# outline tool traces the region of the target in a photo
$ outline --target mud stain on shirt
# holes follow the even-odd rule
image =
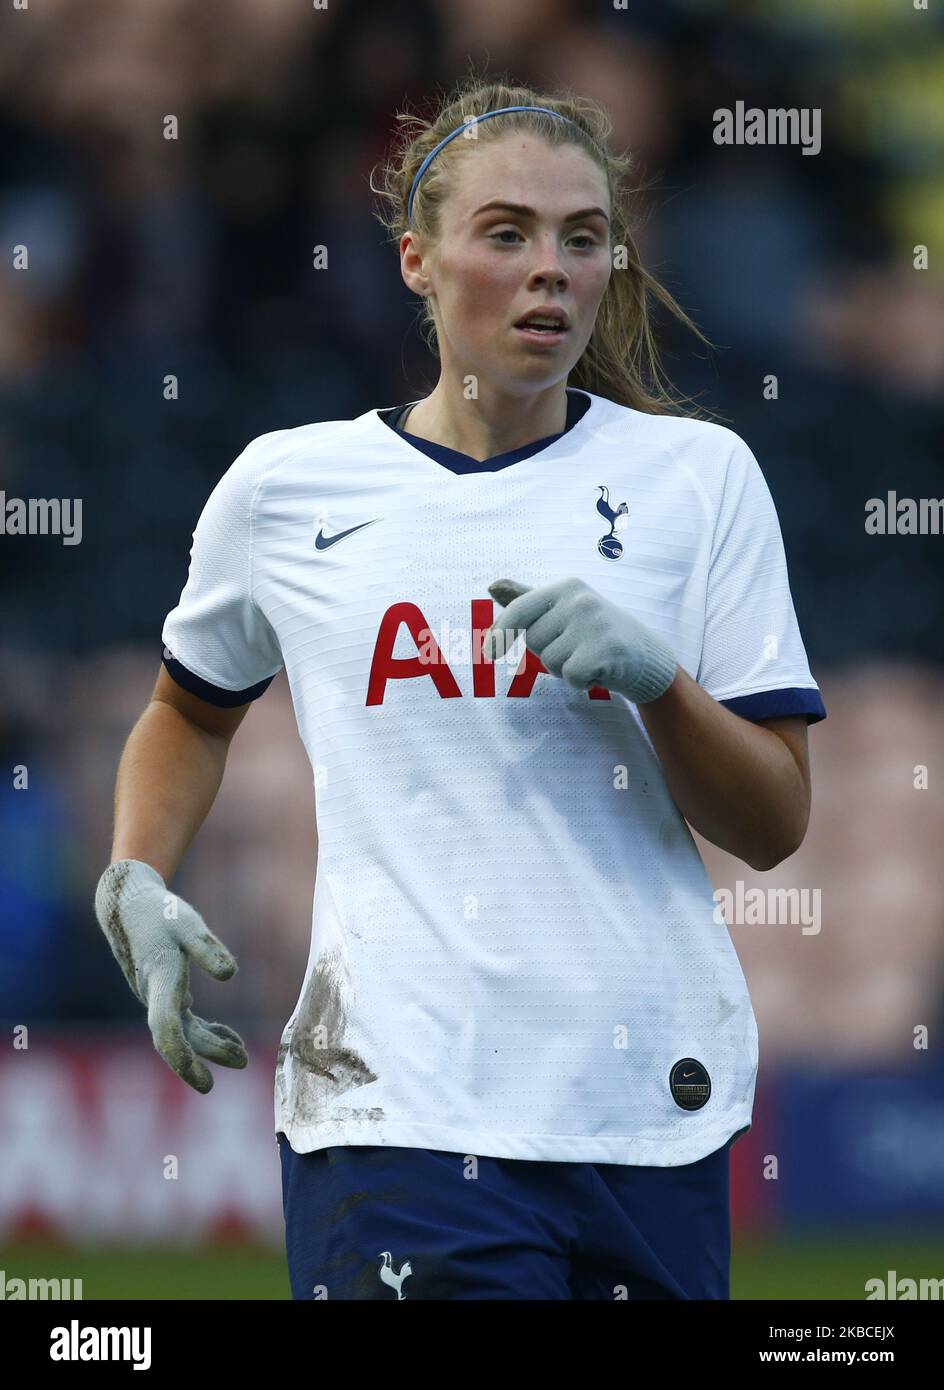
[[[324,954],[316,964],[299,1007],[289,1041],[280,1048],[279,1063],[281,1067],[285,1048],[293,1056],[295,1082],[294,1119],[309,1124],[322,1118],[330,1102],[346,1092],[374,1081],[377,1077],[358,1054],[344,1044],[347,1021],[347,1002],[350,997],[349,980],[341,952],[337,949]],[[382,1118],[382,1111],[364,1111],[364,1119]]]

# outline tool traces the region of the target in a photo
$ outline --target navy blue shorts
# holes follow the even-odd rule
[[[552,1299],[728,1299],[730,1254],[729,1150],[737,1134],[715,1152],[689,1165],[667,1167],[477,1158],[447,1151],[383,1146],[334,1146],[299,1155],[279,1132],[287,1258],[293,1299]]]

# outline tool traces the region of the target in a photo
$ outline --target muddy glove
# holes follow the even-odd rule
[[[660,636],[578,578],[565,578],[535,589],[504,578],[489,585],[489,594],[505,607],[483,638],[483,653],[493,660],[503,655],[523,630],[526,647],[539,657],[547,670],[581,691],[598,684],[638,705],[654,700],[666,691],[677,675],[678,663],[669,646]]]
[[[142,861],[127,859],[112,863],[102,875],[95,894],[96,917],[134,994],[147,1007],[149,1024],[155,1048],[173,1071],[200,1093],[212,1090],[213,1074],[194,1054],[229,1067],[242,1068],[249,1063],[242,1038],[222,1023],[209,1023],[191,1013],[192,996],[189,987],[189,967],[191,959],[215,979],[228,980],[237,970],[236,960],[193,907],[169,891],[160,873]]]

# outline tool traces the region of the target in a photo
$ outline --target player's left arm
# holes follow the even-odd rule
[[[686,820],[711,843],[734,854],[759,871],[771,870],[801,847],[810,817],[811,795],[807,721],[803,716],[778,717],[756,723],[741,717],[715,700],[680,667],[673,682],[662,696],[637,708],[660,761],[670,794]]]
[[[520,633],[547,670],[580,690],[599,684],[635,703],[662,767],[668,790],[684,818],[707,840],[741,858],[757,871],[771,870],[800,847],[808,825],[811,797],[805,720],[791,715],[754,723],[725,707],[683,670],[665,640],[581,580],[569,577],[535,589],[509,578],[492,582],[488,591],[504,608],[483,638],[483,654],[493,659]]]

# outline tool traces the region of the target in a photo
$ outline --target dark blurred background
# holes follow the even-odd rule
[[[944,495],[944,22],[894,0],[632,0],[623,10],[601,0],[366,0],[319,9],[302,0],[47,0],[0,18],[0,486],[8,497],[82,498],[82,544],[50,536],[0,536],[0,847],[0,1018],[30,1027],[30,1048],[0,1054],[0,1238],[57,1234],[88,1241],[231,1234],[279,1240],[278,1170],[271,1132],[271,1062],[305,970],[316,847],[311,775],[281,675],[239,731],[218,803],[174,883],[239,955],[241,971],[222,993],[197,981],[197,1003],[255,1039],[254,1066],[197,1098],[163,1068],[91,912],[95,883],[109,856],[112,787],[120,750],[158,671],[161,626],[185,582],[193,525],[213,485],[249,440],[263,432],[412,400],[434,386],[437,367],[415,329],[416,308],[372,211],[369,171],[388,149],[403,104],[422,109],[472,63],[549,92],[563,84],[604,102],[615,124],[611,144],[637,156],[642,257],[717,345],[711,353],[667,322],[661,336],[668,375],[748,440],[778,505],[801,632],[830,717],[811,731],[815,813],[802,851],[766,876],[700,842],[712,880],[820,890],[822,929],[731,924],[761,1028],[756,1126],[733,1150],[741,1296],[817,1296],[810,1269],[825,1267],[826,1288],[860,1298],[864,1269],[944,1273],[944,1073],[940,1061],[944,984],[942,537],[866,534],[867,499]],[[822,150],[715,145],[714,111],[745,106],[821,109]],[[152,1187],[141,1127],[165,1153],[168,1123],[191,1156],[224,1153],[226,1178],[215,1189]],[[794,1242],[840,1226],[848,1238],[789,1255]],[[937,1270],[922,1246],[881,1246],[881,1240],[933,1239]],[[312,269],[314,246],[328,247],[328,269]],[[768,1154],[780,1155],[779,1178],[762,1176]],[[13,268],[17,246],[29,248],[29,270]],[[179,139],[164,139],[166,117],[177,117]],[[138,1287],[119,1263],[117,1285]]]

